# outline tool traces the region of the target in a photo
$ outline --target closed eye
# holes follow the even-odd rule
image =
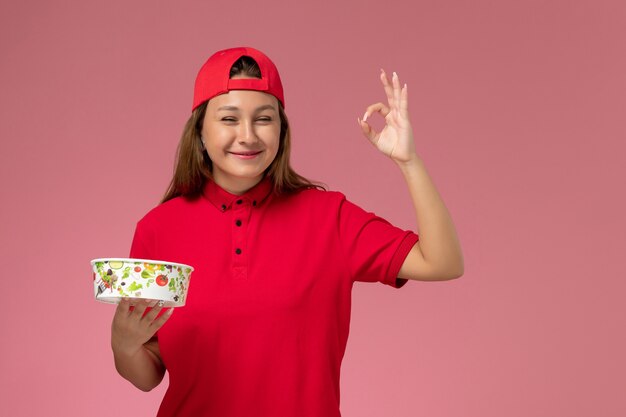
[[[237,120],[236,118],[230,117],[224,117],[220,120],[222,121],[229,122],[236,122]],[[269,117],[261,117],[257,119],[257,121],[266,122],[271,122],[273,118]]]

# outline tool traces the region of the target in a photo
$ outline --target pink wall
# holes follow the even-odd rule
[[[625,248],[624,154],[626,94],[626,3],[620,0],[486,1],[352,1],[305,4],[276,1],[252,2],[173,2],[68,0],[63,2],[4,2],[0,7],[0,163],[3,197],[0,211],[3,300],[0,306],[0,416],[110,416],[113,409],[124,415],[154,415],[166,385],[144,394],[116,375],[108,343],[113,307],[93,300],[89,262],[90,258],[127,255],[135,222],[158,201],[170,179],[174,150],[191,105],[193,80],[200,65],[215,50],[240,44],[258,47],[272,56],[284,78],[288,113],[296,134],[292,160],[299,172],[346,193],[351,200],[405,228],[415,227],[411,203],[399,170],[361,137],[356,121],[368,104],[384,99],[377,77],[381,66],[408,83],[417,148],[455,220],[464,249],[467,273],[459,280],[436,283],[410,282],[400,291],[368,283],[355,286],[352,328],[342,375],[342,410],[345,417],[398,416],[486,417],[626,415],[624,269],[617,267]]]

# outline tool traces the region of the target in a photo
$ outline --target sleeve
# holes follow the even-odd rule
[[[344,252],[353,281],[374,282],[380,282],[396,288],[402,287],[409,280],[396,277],[410,250],[419,239],[418,235],[411,231],[406,231],[394,226],[384,219],[374,214],[366,211],[349,201],[342,195],[339,210],[339,239]]]
[[[155,240],[154,235],[147,226],[146,222],[142,219],[137,223],[130,251],[130,258],[147,259],[155,259]]]

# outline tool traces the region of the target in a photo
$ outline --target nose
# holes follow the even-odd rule
[[[255,142],[258,138],[254,129],[253,121],[245,121],[240,124],[239,142],[246,143]]]

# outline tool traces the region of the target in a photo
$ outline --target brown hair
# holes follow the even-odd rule
[[[174,175],[161,202],[162,203],[179,196],[184,196],[190,198],[196,198],[201,195],[207,180],[212,180],[212,162],[207,153],[202,147],[200,136],[208,102],[203,103],[194,110],[184,127],[177,150]],[[291,136],[288,120],[281,103],[277,99],[281,124],[279,147],[276,157],[267,169],[265,175],[271,178],[275,193],[291,193],[303,189],[314,188],[325,190],[324,185],[309,180],[295,172],[291,167],[289,161],[290,156]],[[230,78],[240,75],[257,78],[261,78],[260,68],[251,57],[243,56],[234,63],[230,72]]]

